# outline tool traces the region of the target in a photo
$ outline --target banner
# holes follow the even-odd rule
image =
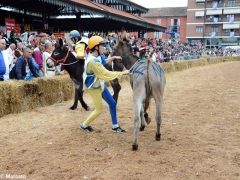
[[[6,31],[10,31],[15,30],[18,35],[20,32],[20,28],[21,30],[20,25],[21,24],[16,24],[15,19],[5,18],[6,30]]]
[[[15,19],[5,18],[5,22],[6,28],[7,31],[11,31],[15,29]]]
[[[64,33],[54,33],[54,36],[57,38],[64,38]]]

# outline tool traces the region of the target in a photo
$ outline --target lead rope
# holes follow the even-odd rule
[[[114,71],[114,63],[112,59],[111,63],[112,61],[112,71]]]
[[[77,59],[77,61],[70,63],[66,64],[64,63],[60,64],[66,66],[78,63],[79,61]]]
[[[136,61],[133,66],[129,69],[129,72],[131,72],[131,71],[135,66],[138,62],[139,61]],[[128,73],[131,74],[133,73]]]

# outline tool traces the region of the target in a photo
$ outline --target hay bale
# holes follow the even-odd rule
[[[240,56],[232,56],[234,57],[230,56],[232,57],[225,57],[223,61],[225,62],[234,61],[240,61]]]
[[[161,63],[160,65],[164,70],[166,73],[174,72],[175,70],[175,68],[174,63],[170,62],[168,63]]]
[[[175,71],[181,71],[185,69],[188,69],[188,62],[186,61],[178,61],[174,62]]]
[[[168,73],[178,71],[183,71],[181,70],[192,68],[192,67],[203,66],[210,64],[214,64],[224,62],[225,57],[215,57],[211,58],[207,57],[202,57],[201,59],[195,60],[178,61],[166,63],[161,63],[160,65],[162,66],[166,73]],[[240,57],[235,57],[233,58],[237,59]]]
[[[38,78],[31,81],[15,81],[17,80],[2,82],[0,84],[0,107],[1,105],[0,113],[0,117],[7,114],[23,112],[41,106],[45,106],[50,105],[68,100],[72,98],[73,94],[73,84],[68,76],[57,76],[50,78]]]
[[[73,84],[68,75],[64,75],[62,76],[57,76],[50,78],[39,78],[34,80],[37,81],[37,82],[39,86],[39,91],[38,93],[41,106],[50,105],[61,102],[66,101],[72,98],[73,94]]]

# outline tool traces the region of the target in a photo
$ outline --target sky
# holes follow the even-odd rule
[[[147,8],[151,8],[168,7],[176,7],[187,6],[187,1],[189,0],[130,0],[132,1]]]

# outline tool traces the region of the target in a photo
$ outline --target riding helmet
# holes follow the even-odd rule
[[[80,37],[80,35],[79,31],[75,30],[71,30],[73,31],[70,31],[69,38],[72,39],[70,38]]]
[[[101,44],[105,44],[108,42],[101,37],[99,36],[93,36],[89,39],[88,43],[88,47],[90,50],[94,48],[96,46]]]

